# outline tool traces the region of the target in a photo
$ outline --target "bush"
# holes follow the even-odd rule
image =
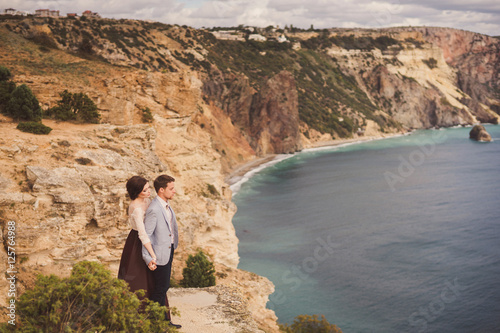
[[[74,265],[72,272],[70,277],[62,279],[54,275],[47,276],[39,275],[33,289],[25,292],[17,301],[18,322],[15,328],[15,332],[166,332],[168,322],[164,321],[164,309],[154,302],[144,300],[144,311],[138,312],[141,302],[135,293],[130,292],[127,283],[123,280],[111,277],[111,272],[105,269],[101,263],[84,261]],[[13,325],[4,324],[0,329],[4,330]]]
[[[321,320],[318,319],[318,315],[312,315],[314,316],[306,315],[300,315],[295,318],[293,323],[290,327],[286,324],[282,325],[280,323],[280,330],[286,333],[342,333],[342,331],[335,325],[329,323],[326,319],[324,315],[321,315]]]
[[[26,84],[22,84],[13,90],[10,98],[5,107],[5,113],[10,116],[17,120],[35,121],[36,122],[40,121],[42,117],[42,112],[41,108],[37,99],[34,95],[31,90]]]
[[[84,93],[71,93],[65,90],[60,94],[61,100],[57,102],[58,106],[49,109],[44,113],[47,117],[65,121],[73,120],[85,123],[99,123],[100,115],[94,102]]]
[[[16,89],[16,84],[12,81],[0,81],[0,110],[3,114],[5,112],[4,110],[8,102],[12,96],[12,92]]]
[[[36,134],[48,134],[51,132],[52,128],[49,127],[44,125],[40,122],[20,122],[16,128],[24,132],[26,132]]]
[[[142,114],[142,121],[145,123],[149,123],[153,122],[153,118],[154,120],[151,110],[147,107],[142,109],[141,108]]]
[[[10,80],[11,76],[10,70],[9,69],[5,67],[0,65],[0,82],[2,81],[6,81]]]
[[[434,58],[430,58],[428,59],[421,60],[431,69],[433,69],[437,67],[437,60]]]
[[[213,286],[215,285],[215,271],[213,263],[209,261],[203,252],[200,249],[196,255],[189,255],[189,256],[186,262],[187,266],[183,270],[183,279],[181,282],[181,286],[186,287],[192,287],[199,288]]]

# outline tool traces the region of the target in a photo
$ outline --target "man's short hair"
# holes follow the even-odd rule
[[[168,183],[173,182],[175,182],[175,179],[172,177],[168,175],[159,175],[154,181],[154,186],[156,193],[158,193],[160,188],[164,188],[167,187]]]

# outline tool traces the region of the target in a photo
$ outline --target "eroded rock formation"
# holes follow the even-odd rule
[[[490,142],[492,139],[490,134],[488,133],[483,125],[475,125],[472,129],[469,134],[470,139],[483,142]]]

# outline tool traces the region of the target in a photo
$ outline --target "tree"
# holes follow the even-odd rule
[[[65,90],[60,94],[61,100],[57,102],[58,106],[51,108],[45,112],[46,116],[65,121],[73,120],[85,123],[99,123],[100,115],[94,102],[84,93],[71,93]]]
[[[47,276],[39,275],[33,289],[27,291],[21,295],[17,303],[18,322],[15,328],[15,332],[166,332],[168,322],[164,321],[164,309],[156,303],[145,299],[144,311],[138,311],[141,302],[135,293],[130,292],[128,285],[125,281],[112,277],[110,271],[105,269],[103,265],[96,262],[83,261],[74,265],[71,275],[67,278],[62,279],[54,275]],[[1,330],[9,327],[5,323]]]
[[[12,93],[10,98],[5,107],[5,113],[10,116],[17,120],[22,120],[39,122],[42,117],[42,112],[41,108],[37,99],[34,95],[31,90],[26,84],[22,84],[14,89]]]
[[[312,315],[314,316],[306,315],[300,315],[295,318],[293,324],[290,326],[286,325],[280,325],[281,330],[286,333],[342,333],[342,331],[335,325],[329,323],[326,319],[324,315],[321,315],[321,320],[318,319],[318,315]]]
[[[213,263],[209,261],[203,252],[200,249],[196,255],[189,255],[189,256],[186,262],[187,266],[183,270],[183,279],[180,284],[184,287],[193,287],[197,288],[213,286],[215,285],[215,277],[214,275],[215,271]]]

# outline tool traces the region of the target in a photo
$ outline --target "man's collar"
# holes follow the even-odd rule
[[[164,207],[169,205],[168,200],[167,202],[160,197],[158,195],[158,199],[162,205]]]

